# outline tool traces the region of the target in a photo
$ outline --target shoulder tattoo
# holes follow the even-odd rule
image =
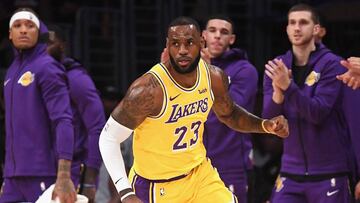
[[[148,115],[152,114],[156,107],[155,102],[155,95],[157,88],[160,88],[159,82],[151,75],[145,77],[140,81],[135,82],[128,90],[119,107],[114,113],[117,118],[119,122],[131,128],[134,128],[145,119]]]

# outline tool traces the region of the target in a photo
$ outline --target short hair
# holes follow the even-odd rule
[[[226,21],[230,23],[232,28],[232,32],[234,32],[235,27],[234,22],[230,17],[224,14],[214,14],[216,15],[212,15],[208,18],[207,18],[205,30],[207,26],[209,21],[212,20],[217,19]]]
[[[179,16],[181,17],[178,17],[172,21],[171,22],[168,27],[168,31],[171,27],[177,26],[186,25],[194,25],[196,29],[199,33],[201,33],[201,29],[197,21],[192,18],[184,16]]]
[[[307,11],[311,13],[311,17],[313,21],[315,24],[319,24],[320,23],[319,16],[319,15],[316,9],[313,7],[307,4],[299,3],[301,4],[297,4],[291,7],[288,12],[288,17],[291,12],[302,11]]]

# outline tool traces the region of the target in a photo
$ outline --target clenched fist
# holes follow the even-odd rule
[[[272,134],[274,134],[282,138],[285,138],[289,136],[289,128],[287,119],[283,116],[281,116],[283,115],[272,118],[273,119],[264,120],[263,127],[265,132]]]

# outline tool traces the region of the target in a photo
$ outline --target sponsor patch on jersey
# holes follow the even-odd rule
[[[201,90],[198,90],[199,94],[202,94],[207,92],[207,88],[205,88]]]
[[[314,71],[312,71],[307,77],[305,81],[305,84],[309,86],[312,86],[319,81],[320,77],[320,73],[318,73]]]
[[[29,85],[33,82],[35,78],[35,74],[30,72],[31,71],[29,71],[25,72],[20,78],[19,77],[18,84],[20,84],[25,87]]]

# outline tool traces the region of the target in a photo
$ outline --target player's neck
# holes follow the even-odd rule
[[[307,64],[309,59],[310,53],[316,49],[315,43],[313,42],[308,44],[300,46],[294,46],[292,47],[295,58],[294,57],[295,63],[295,65],[302,66],[303,66]]]
[[[188,88],[193,87],[195,84],[197,80],[197,68],[193,71],[189,73],[178,73],[171,65],[171,63],[167,63],[165,64],[170,74],[177,83],[183,87]]]

